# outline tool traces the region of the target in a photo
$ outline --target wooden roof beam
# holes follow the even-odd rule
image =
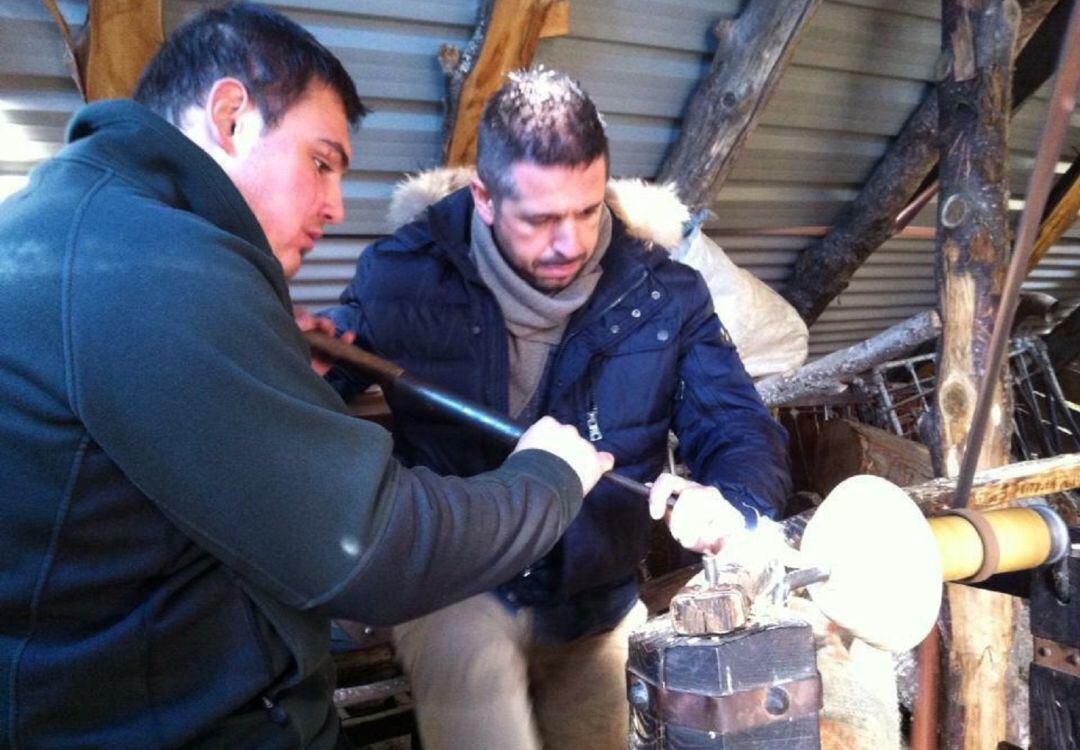
[[[710,68],[696,89],[686,109],[680,134],[660,169],[657,182],[674,182],[681,200],[693,207],[704,207],[711,204],[725,181],[766,103],[770,98],[805,28],[819,5],[821,0],[792,0],[785,2],[770,0],[750,0],[737,19],[720,21],[713,30],[719,43]]]
[[[813,323],[833,300],[847,287],[851,278],[865,260],[894,233],[897,219],[913,195],[923,187],[938,161],[939,149],[936,138],[938,126],[938,87],[933,87],[907,121],[888,151],[875,167],[856,198],[841,214],[828,235],[804,249],[797,260],[789,283],[783,293],[808,323]],[[1014,78],[1013,98],[1014,110],[1050,77],[1056,63],[1056,53],[1073,0],[1023,0],[1016,49],[1023,49]]]
[[[463,166],[475,163],[477,129],[484,105],[490,95],[501,86],[507,73],[531,65],[539,40],[551,36],[566,35],[568,28],[569,4],[567,0],[485,0],[480,9],[476,32],[463,51],[449,45],[442,46],[439,56],[447,81],[443,135],[444,164],[448,166]]]
[[[101,99],[130,97],[144,67],[164,42],[161,0],[89,0],[86,21],[79,37],[74,38],[55,0],[42,0],[45,6],[54,17],[63,37],[73,78],[84,100],[89,102]]]
[[[1029,274],[1049,250],[1074,223],[1080,210],[1080,158],[1076,158],[1056,184],[1048,199],[1048,204],[1033,247],[1028,266]]]

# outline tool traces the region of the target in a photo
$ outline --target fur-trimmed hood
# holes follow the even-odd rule
[[[626,226],[629,234],[636,238],[671,251],[678,248],[683,239],[684,227],[690,216],[689,210],[678,198],[673,184],[656,185],[637,179],[613,179],[608,182],[606,196],[609,207]],[[431,170],[408,177],[397,184],[393,193],[388,213],[389,224],[394,228],[418,219],[429,206],[452,192],[468,185],[476,170],[470,167],[452,167]]]

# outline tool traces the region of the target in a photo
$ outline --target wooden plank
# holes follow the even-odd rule
[[[987,509],[1006,506],[1016,500],[1061,492],[1080,487],[1080,452],[1060,456],[1015,463],[980,471],[975,475],[969,499],[971,506]],[[956,488],[956,480],[952,478],[939,478],[920,484],[904,487],[905,491],[925,514],[930,515],[949,508]]]
[[[657,182],[675,182],[681,199],[690,206],[703,207],[711,204],[734,165],[743,146],[775,88],[804,30],[820,4],[820,0],[791,0],[781,3],[770,0],[751,0],[736,20],[721,20],[713,30],[718,40],[718,47],[709,70],[697,87],[687,107],[679,137],[661,166]]]
[[[556,0],[489,0],[482,8],[477,34],[470,46],[479,49],[474,63],[471,50],[455,55],[448,49],[441,50],[440,57],[448,77],[447,137],[444,143],[444,163],[449,166],[475,164],[477,129],[484,105],[490,95],[502,85],[508,72],[530,66],[541,35],[550,36],[562,27],[567,11],[565,4]]]
[[[815,321],[834,298],[846,288],[851,278],[865,260],[893,234],[896,219],[911,198],[924,188],[939,157],[936,137],[939,117],[937,91],[932,89],[905,123],[892,145],[867,178],[859,194],[838,217],[830,233],[801,252],[784,295],[808,323]],[[1031,38],[1032,46],[1047,47],[1040,25],[1057,3],[1057,0],[1027,0],[1022,6],[1018,48]],[[1053,63],[1040,54],[1024,77],[1025,88],[1014,92],[1013,100],[1017,107],[1046,80],[1053,70]]]
[[[983,469],[1008,463],[1010,400],[1005,384],[1005,369],[987,374],[987,350],[1008,261],[1007,195],[1007,128],[1009,115],[1013,50],[1020,13],[1014,0],[944,0],[942,30],[948,72],[938,86],[941,193],[939,197],[938,272],[943,327],[938,356],[938,387],[934,396],[944,469],[948,477],[958,473],[980,382],[991,376],[995,383],[994,407],[999,417],[988,423],[978,465]],[[950,584],[947,588],[952,634],[947,651],[946,699],[943,745],[947,749],[980,750],[992,748],[1007,737],[1006,682],[1009,676],[1013,603],[1008,596]],[[972,61],[970,66],[957,51],[970,49]]]

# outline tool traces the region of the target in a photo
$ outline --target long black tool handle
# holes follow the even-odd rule
[[[458,422],[512,446],[519,440],[525,430],[503,415],[435,386],[421,381],[409,375],[399,366],[330,335],[315,331],[307,331],[304,335],[312,350],[346,365],[382,387],[406,398],[412,408]],[[643,497],[649,497],[649,486],[614,472],[607,472],[603,478],[627,490]]]

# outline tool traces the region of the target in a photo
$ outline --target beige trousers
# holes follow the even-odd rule
[[[398,657],[410,680],[421,739],[426,750],[624,750],[627,741],[628,719],[625,676],[629,632],[646,621],[645,607],[640,601],[614,629],[564,644],[536,644],[533,634],[531,608],[510,612],[493,594],[482,594],[393,629]]]

